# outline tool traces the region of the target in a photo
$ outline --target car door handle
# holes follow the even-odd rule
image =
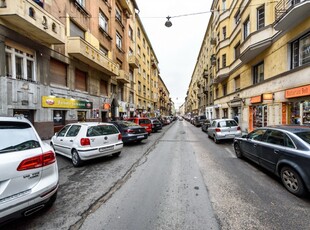
[[[278,154],[279,152],[278,148],[277,150],[276,148],[274,151],[275,154]]]
[[[73,142],[73,140],[70,140],[70,142]]]
[[[60,139],[60,141],[63,141],[63,139]]]

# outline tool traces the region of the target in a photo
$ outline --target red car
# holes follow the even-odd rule
[[[131,118],[128,118],[125,120],[133,122],[139,125],[144,127],[148,133],[149,135],[152,131],[152,124],[150,119],[146,117],[135,117]]]

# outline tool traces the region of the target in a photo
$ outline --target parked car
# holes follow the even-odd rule
[[[208,129],[211,125],[211,120],[207,119],[201,124],[201,128],[203,132],[207,132]]]
[[[310,190],[310,126],[276,126],[272,127],[265,127],[259,128],[248,134],[234,139],[234,147],[237,158],[245,157],[260,165],[280,177],[283,184],[287,190],[297,196],[305,196]]]
[[[120,120],[118,121],[111,121],[110,123],[114,124],[118,129],[122,135],[122,139],[123,143],[140,142],[148,138],[148,133],[145,128],[137,124],[130,121],[126,121]]]
[[[238,125],[236,121],[232,119],[216,119],[212,121],[211,126],[207,129],[208,137],[213,139],[215,143],[219,143],[220,140],[229,139],[233,139],[236,137],[241,137],[242,133],[241,134],[241,129]]]
[[[204,115],[197,115],[199,116],[194,116],[193,125],[197,127],[201,127],[202,123],[206,120],[206,116]]]
[[[51,145],[54,148],[55,152],[71,159],[73,166],[77,167],[82,165],[86,160],[92,159],[108,155],[119,156],[123,147],[122,135],[119,131],[114,125],[109,123],[87,122],[80,123],[75,123],[69,124],[65,126],[57,133],[52,137],[51,141]]]
[[[150,118],[152,125],[152,132],[157,132],[157,131],[162,129],[162,123],[156,118]]]
[[[57,195],[59,177],[57,164],[55,154],[51,146],[41,140],[38,134],[30,121],[22,117],[0,117],[0,206],[0,226],[18,217],[27,216],[39,211],[45,207],[50,207],[56,199]]]
[[[133,122],[145,128],[149,135],[152,131],[152,124],[150,119],[146,117],[131,117],[133,118],[128,118],[125,120]]]

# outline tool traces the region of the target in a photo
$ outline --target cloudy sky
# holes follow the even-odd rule
[[[186,94],[199,52],[211,12],[209,13],[212,1],[210,0],[194,0],[190,1],[186,0],[135,0],[140,10],[139,15],[152,45],[159,62],[160,74],[168,89],[177,109],[184,101]],[[168,28],[165,25],[167,15],[171,17],[172,27]]]

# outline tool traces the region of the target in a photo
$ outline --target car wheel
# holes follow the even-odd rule
[[[213,139],[216,144],[220,143],[219,142],[219,141],[214,134]]]
[[[111,155],[114,157],[118,157],[121,153],[122,152],[118,152]]]
[[[235,153],[237,157],[238,158],[242,158],[243,156],[242,151],[239,144],[237,143],[235,143],[234,146]]]
[[[77,150],[74,149],[72,152],[72,163],[74,167],[78,167],[82,165],[83,163],[83,162],[80,158]]]
[[[286,166],[281,169],[280,175],[282,182],[287,190],[293,194],[297,196],[302,197],[306,195],[306,190],[303,182],[301,178],[297,172],[292,168],[287,166]]]

